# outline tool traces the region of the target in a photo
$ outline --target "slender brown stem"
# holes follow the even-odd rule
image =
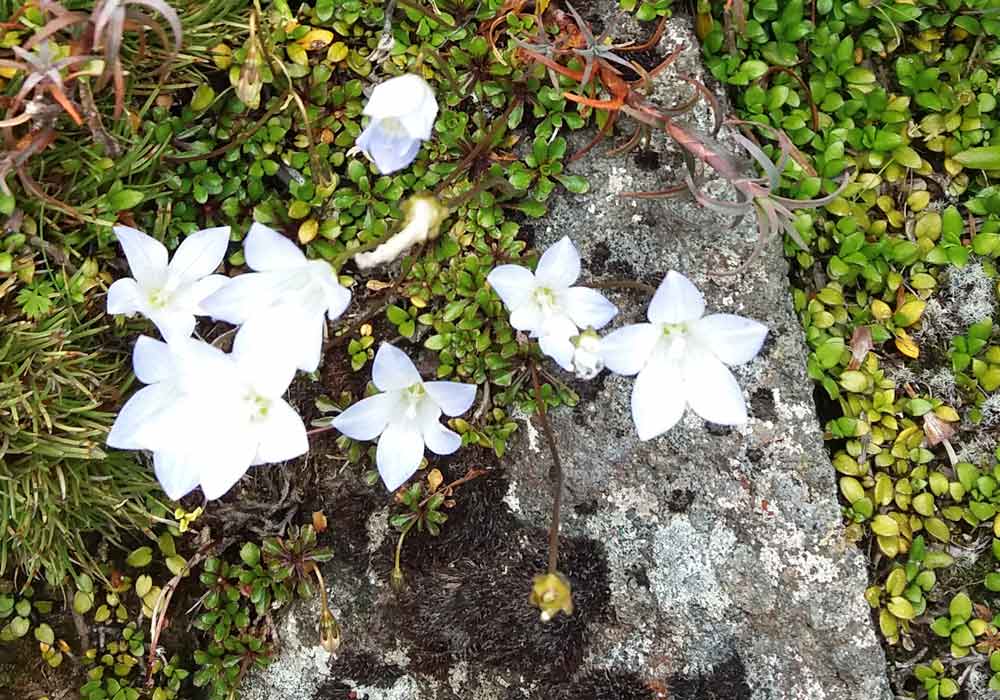
[[[548,562],[547,571],[550,575],[557,571],[561,504],[563,485],[563,471],[554,434],[547,418],[545,406],[541,392],[541,385],[537,366],[533,359],[529,360],[536,403],[536,410],[542,425],[543,431],[551,453],[553,461],[549,474],[553,494],[552,509],[549,533],[548,548]]]

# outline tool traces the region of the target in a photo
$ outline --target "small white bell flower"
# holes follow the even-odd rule
[[[407,167],[415,158],[422,142],[431,138],[433,125],[438,112],[438,107],[433,91],[424,79],[415,74],[404,74],[390,79],[375,86],[362,114],[371,117],[371,121],[357,139],[356,144],[368,158],[374,161],[381,174],[389,174]]]

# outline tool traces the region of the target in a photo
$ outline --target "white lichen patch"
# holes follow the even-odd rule
[[[267,669],[266,673],[257,674],[252,681],[244,684],[244,690],[241,697],[245,700],[272,700],[277,697],[310,698],[329,673],[329,666],[334,657],[317,644],[304,644],[303,640],[313,637],[311,624],[305,630],[294,609],[284,619],[279,628],[278,636],[282,641],[281,652]]]
[[[657,598],[659,608],[669,615],[689,615],[692,607],[696,608],[700,615],[719,621],[725,620],[733,603],[721,586],[717,577],[714,562],[726,559],[726,554],[736,542],[736,534],[727,528],[720,526],[707,533],[696,531],[687,515],[672,519],[657,529],[653,543],[653,560],[657,565],[648,571],[653,592]]]

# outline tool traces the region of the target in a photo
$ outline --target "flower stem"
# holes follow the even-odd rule
[[[538,369],[534,360],[529,360],[534,390],[537,413],[541,422],[544,434],[551,453],[553,462],[549,474],[550,481],[552,486],[553,496],[548,545],[548,562],[547,571],[550,575],[557,571],[559,541],[560,514],[563,485],[563,471],[555,437],[547,418],[545,406],[542,396]]]

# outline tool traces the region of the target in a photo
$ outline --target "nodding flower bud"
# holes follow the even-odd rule
[[[324,609],[321,615],[320,622],[320,644],[325,650],[331,654],[335,654],[339,649],[341,644],[341,634],[339,625],[333,615],[328,609]]]
[[[533,580],[532,590],[529,598],[530,603],[541,610],[541,622],[549,622],[559,611],[568,616],[573,614],[573,607],[571,585],[565,576],[557,572],[552,573],[536,575]]]
[[[599,336],[591,327],[580,333],[574,341],[573,368],[577,377],[586,380],[593,379],[605,367],[601,351],[601,341]]]
[[[375,266],[392,262],[401,256],[414,245],[437,238],[441,225],[448,215],[448,209],[439,203],[434,197],[424,194],[418,194],[409,198],[401,207],[405,217],[402,229],[377,247],[374,251],[357,253],[353,258],[359,269],[368,269]]]

